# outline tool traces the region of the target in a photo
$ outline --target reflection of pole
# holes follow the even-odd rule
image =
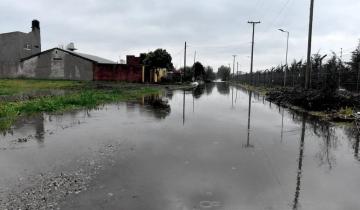
[[[194,91],[192,95],[193,101],[193,114],[194,112]]]
[[[299,200],[301,185],[302,171],[304,152],[305,140],[305,136],[306,118],[304,114],[303,116],[302,125],[301,138],[299,150],[300,151],[299,154],[298,164],[297,177],[296,189],[295,196],[293,204],[293,210],[297,210],[299,207]]]
[[[185,89],[183,92],[183,126],[185,123]]]
[[[359,152],[360,138],[360,133],[358,132],[357,131],[356,142],[354,146],[354,153],[355,159],[360,161],[359,156]]]
[[[246,147],[252,147],[254,146],[250,145],[250,129],[251,125],[250,127],[251,117],[251,105],[252,93],[250,90],[249,97],[248,113],[248,121],[247,136],[247,142]]]
[[[234,106],[234,97],[233,86],[232,89],[232,109]]]
[[[235,101],[235,105],[237,102],[238,94],[238,90],[236,88],[236,94]]]
[[[282,118],[281,133],[281,143],[283,140],[283,135],[284,131],[283,133],[284,129],[284,107],[282,110]]]

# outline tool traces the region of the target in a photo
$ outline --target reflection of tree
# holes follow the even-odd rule
[[[164,119],[170,114],[171,110],[170,105],[159,96],[157,95],[151,95],[153,96],[148,96],[144,97],[143,101],[145,106],[147,109],[152,111],[154,117],[155,117],[158,119]]]
[[[319,161],[319,165],[321,166],[326,165],[330,171],[333,167],[336,162],[335,154],[334,156],[333,151],[337,148],[338,144],[338,139],[335,132],[335,127],[331,125],[331,123],[324,121],[317,119],[319,118],[308,116],[307,119],[308,124],[316,136],[321,139],[320,144],[320,150],[316,155],[317,160]],[[293,120],[296,122],[300,122],[299,113],[290,110],[290,112],[293,112]]]
[[[35,134],[35,138],[39,143],[43,143],[44,141],[45,128],[44,123],[44,118],[43,114],[41,114],[35,117],[34,118]]]
[[[299,152],[298,164],[297,173],[296,188],[295,195],[293,203],[293,210],[295,210],[299,209],[299,200],[301,188],[301,186],[302,170],[305,145],[305,138],[306,120],[306,116],[305,114],[303,115],[302,124],[301,137],[300,141]]]
[[[322,140],[320,143],[320,150],[316,155],[317,158],[320,162],[320,166],[327,164],[329,170],[331,170],[336,161],[335,157],[332,153],[332,149],[336,149],[337,147],[337,142],[338,140],[335,134],[335,129],[328,123],[322,122],[324,123],[320,123],[312,124],[314,131],[314,132],[318,137],[322,137],[323,142]]]
[[[216,85],[216,84],[212,82],[210,83],[206,83],[205,87],[206,91],[206,94],[209,95],[211,94],[213,90]]]
[[[200,85],[196,87],[193,91],[193,96],[197,99],[198,99],[204,94],[205,90],[205,85]]]
[[[229,95],[230,93],[230,87],[228,83],[222,82],[218,82],[217,84],[216,82],[217,89],[220,94],[225,95]]]
[[[359,131],[356,124],[353,126],[347,126],[345,129],[345,133],[350,141],[353,149],[354,151],[354,158],[359,161],[360,161],[359,155],[360,139],[360,129]]]

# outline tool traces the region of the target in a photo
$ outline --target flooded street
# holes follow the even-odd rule
[[[214,83],[189,91],[178,90],[165,93],[162,100],[168,100],[170,109],[158,106],[159,97],[146,97],[138,102],[132,102],[106,105],[94,110],[82,110],[70,112],[60,115],[39,115],[17,122],[13,129],[0,136],[0,192],[3,199],[12,193],[24,192],[36,182],[31,180],[41,174],[55,174],[82,171],[74,174],[91,178],[83,179],[84,185],[78,186],[81,190],[76,191],[70,196],[63,195],[55,205],[61,209],[98,209],[195,210],[199,209],[220,210],[264,209],[268,210],[297,209],[357,210],[360,206],[360,178],[359,135],[355,128],[316,121],[305,115],[281,108],[264,100],[263,96],[223,83]]]

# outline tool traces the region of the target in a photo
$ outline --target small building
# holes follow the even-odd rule
[[[41,45],[40,26],[40,22],[37,20],[32,20],[32,30],[27,33],[17,31],[13,32],[6,33],[0,34],[0,78],[4,78],[13,77],[17,75],[18,68],[20,60],[24,58],[41,52]]]
[[[139,57],[128,55],[126,59],[126,64],[122,63],[120,64],[110,60],[93,55],[77,52],[73,43],[70,43],[65,49],[59,48],[54,48],[41,52],[40,23],[38,20],[32,20],[32,31],[28,33],[19,32],[15,32],[0,34],[0,78],[16,78],[20,77],[24,78],[43,79],[70,80],[99,81],[120,81],[144,83],[156,83],[161,82],[162,78],[166,77],[167,69],[147,69],[142,64],[145,54],[141,54]]]
[[[40,79],[61,79],[68,80],[99,81],[115,81],[138,82],[142,82],[142,66],[140,63],[140,59],[134,56],[127,56],[127,64],[119,64],[113,61],[93,55],[75,52],[74,44],[70,43],[66,50],[59,48],[53,48],[25,58],[21,60],[17,77],[33,78]]]

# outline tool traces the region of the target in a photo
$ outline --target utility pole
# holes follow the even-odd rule
[[[343,48],[341,48],[341,51],[340,58],[342,62],[343,54]]]
[[[239,81],[239,62],[237,62],[237,72],[236,77]]]
[[[252,81],[253,67],[253,60],[254,48],[254,44],[255,30],[255,26],[256,24],[260,24],[262,22],[258,21],[256,22],[252,21],[248,21],[249,24],[252,24],[253,28],[252,39],[252,44],[251,59],[250,75],[250,85],[252,85]]]
[[[311,63],[311,56],[312,40],[312,36],[313,18],[314,0],[310,0],[310,11],[309,24],[308,41],[307,58],[307,65],[305,75],[305,89],[308,89],[309,87],[309,80],[311,73],[312,66]]]
[[[286,87],[286,78],[287,74],[288,62],[288,53],[289,39],[289,35],[290,35],[289,31],[283,30],[284,29],[279,29],[279,31],[286,33],[287,33],[287,40],[286,55],[286,67],[284,73],[284,87]]]
[[[185,40],[184,54],[184,71],[182,77],[181,82],[183,82],[183,77],[185,76],[186,66],[186,58],[187,44]]]
[[[194,55],[194,65],[196,62],[196,54],[197,52],[195,50]]]
[[[235,77],[235,63],[236,55],[233,55],[233,80]]]

